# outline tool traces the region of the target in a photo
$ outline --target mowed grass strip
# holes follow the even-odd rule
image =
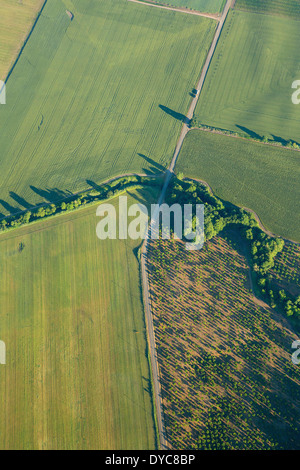
[[[265,1],[257,0],[236,0],[235,8],[259,13],[274,14],[285,16],[288,16],[292,18],[300,17],[300,4],[299,0],[263,0]]]
[[[0,256],[2,268],[2,279],[0,289],[0,338],[7,346],[7,364],[0,366],[0,449],[152,449],[156,446],[152,406],[149,367],[146,355],[146,335],[140,287],[138,262],[133,252],[140,241],[122,240],[99,240],[96,236],[96,225],[100,219],[96,217],[96,205],[4,234],[0,238]],[[137,203],[137,198],[151,202],[156,201],[157,194],[149,190],[131,193],[130,202]],[[109,201],[117,204],[117,199]]]
[[[5,80],[9,71],[15,60],[38,14],[44,3],[44,0],[25,0],[21,1],[15,0],[0,0],[0,9],[1,13],[0,18],[0,79]]]
[[[300,141],[300,106],[292,104],[292,83],[300,78],[300,53],[298,45],[300,40],[300,30],[298,21],[290,19],[238,11],[231,11],[227,20],[196,109],[196,114],[202,123],[219,128],[242,132],[246,135],[252,135],[267,136],[275,141],[288,140]]]
[[[7,105],[0,108],[0,154],[1,168],[0,193],[0,213],[7,214],[17,208],[41,201],[45,190],[54,189],[76,191],[88,187],[86,180],[100,182],[110,177],[133,172],[161,172],[171,159],[182,124],[183,115],[187,112],[191,99],[190,93],[198,78],[217,24],[215,20],[154,8],[149,8],[123,0],[89,0],[64,1],[52,0],[46,6],[7,85]],[[72,22],[66,13],[66,6],[75,15]]]
[[[141,0],[150,3],[157,3],[163,5],[174,7],[185,8],[201,12],[210,13],[219,13],[222,9],[226,0]]]
[[[185,139],[176,168],[176,172],[183,172],[185,176],[202,180],[209,184],[217,196],[234,204],[254,210],[260,218],[264,226],[275,234],[299,242],[300,225],[299,210],[300,193],[299,184],[300,179],[299,152],[291,150],[278,148],[262,144],[203,131],[191,130]]]

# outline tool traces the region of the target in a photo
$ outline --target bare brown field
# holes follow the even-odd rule
[[[151,293],[159,363],[162,382],[162,390],[168,440],[175,449],[193,448],[210,449],[300,449],[300,430],[296,427],[300,417],[300,370],[291,362],[291,343],[298,337],[290,322],[267,306],[263,307],[252,294],[248,268],[238,232],[227,231],[207,243],[200,252],[187,252],[182,241],[153,241],[149,253],[149,266]]]

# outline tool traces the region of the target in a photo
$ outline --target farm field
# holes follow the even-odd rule
[[[184,116],[190,104],[190,93],[198,77],[217,24],[214,20],[154,8],[150,9],[124,0],[89,0],[52,0],[47,3],[28,43],[7,85],[7,104],[0,107],[0,150],[1,160],[0,217],[41,201],[48,191],[78,191],[87,188],[87,179],[99,183],[111,177],[133,172],[159,173],[171,159]],[[75,16],[72,22],[66,13],[68,7]]]
[[[24,0],[21,2],[17,0],[0,0],[0,9],[1,13],[0,18],[0,80],[5,80],[9,71],[15,60],[36,18],[44,3],[44,0]]]
[[[191,130],[185,140],[176,167],[176,173],[182,172],[186,176],[207,182],[217,196],[236,205],[245,207],[255,211],[266,228],[275,234],[299,242],[300,221],[299,216],[299,202],[300,198],[299,187],[300,174],[299,161],[299,152],[270,146],[245,140],[199,130]]]
[[[220,235],[205,243],[203,250],[188,253],[182,242],[161,240],[152,242],[149,257],[150,286],[160,369],[168,439],[173,449],[203,449],[207,450],[240,449],[299,449],[300,389],[300,376],[299,367],[293,365],[291,359],[291,344],[300,334],[286,319],[257,299],[252,294],[245,247],[239,232],[228,228]]]
[[[288,16],[292,18],[300,17],[300,5],[299,0],[263,0],[265,1],[257,0],[237,0],[235,4],[235,8],[259,13],[274,14],[285,16]]]
[[[0,235],[0,257],[2,269],[0,292],[0,322],[1,340],[5,341],[7,350],[6,366],[0,368],[0,399],[2,404],[0,412],[0,449],[152,449],[156,447],[149,369],[143,308],[139,283],[139,267],[134,251],[140,241],[124,240],[99,240],[96,236],[96,224],[100,221],[96,216],[96,205]],[[152,189],[130,192],[130,201],[142,200],[145,204],[156,201],[157,193]]]
[[[272,140],[282,142],[291,140],[300,143],[300,107],[292,103],[292,83],[300,77],[300,54],[298,46],[300,39],[299,21],[291,19],[234,10],[230,12],[205,82],[203,90],[196,108],[195,113],[201,123],[218,128],[242,132],[249,136],[265,136]]]
[[[197,11],[211,13],[217,13],[221,12],[221,11],[224,6],[224,0],[141,0],[150,3],[158,3],[162,5],[177,7],[186,7]]]

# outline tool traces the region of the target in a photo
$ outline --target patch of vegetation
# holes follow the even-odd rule
[[[185,140],[176,166],[177,172],[182,172],[187,176],[205,181],[210,185],[217,196],[236,205],[252,209],[257,213],[264,226],[273,233],[295,241],[299,241],[300,226],[299,209],[300,194],[299,183],[300,177],[299,152],[274,147],[245,140],[225,136],[214,133],[195,130],[191,130]]]

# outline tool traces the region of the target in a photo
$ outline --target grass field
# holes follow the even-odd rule
[[[27,45],[7,85],[7,105],[0,108],[0,148],[1,162],[0,213],[13,212],[14,208],[40,201],[42,190],[53,189],[77,191],[87,187],[86,179],[99,182],[112,176],[132,172],[159,172],[170,161],[182,123],[182,114],[187,111],[191,98],[190,93],[199,75],[217,23],[213,20],[154,8],[150,9],[124,0],[86,1],[51,0],[47,4]],[[66,7],[74,13],[72,23],[66,13]]]
[[[298,45],[300,40],[300,30],[298,21],[290,19],[238,11],[231,11],[228,18],[214,57],[201,95],[195,113],[203,124],[234,131],[242,131],[247,135],[254,135],[267,136],[271,139],[279,141],[283,140],[293,140],[300,143],[300,106],[292,104],[292,83],[300,78],[300,54]]]
[[[0,236],[0,257],[2,269],[0,292],[0,339],[6,343],[8,364],[0,366],[0,449],[152,449],[156,447],[148,360],[146,356],[146,338],[143,307],[139,285],[139,266],[133,251],[139,241],[123,240],[99,240],[96,236],[96,205],[51,219]],[[132,194],[132,201],[137,197],[150,203],[158,196],[152,189]]]
[[[222,9],[226,0],[170,0],[142,0],[147,1],[164,5],[176,7],[187,7],[187,8],[202,12],[215,13],[219,13]]]
[[[239,233],[228,229],[219,236],[207,242],[201,251],[188,252],[182,242],[161,240],[152,243],[149,255],[150,284],[159,363],[162,380],[162,394],[165,411],[168,440],[174,449],[197,449],[211,450],[244,449],[258,450],[267,449],[300,449],[299,421],[300,417],[300,369],[291,363],[292,343],[299,335],[299,330],[277,313],[252,295],[246,255],[246,248]]]
[[[205,181],[211,186],[216,195],[225,200],[253,210],[257,213],[265,227],[274,233],[299,242],[299,234],[300,229],[299,208],[300,192],[299,187],[300,174],[299,159],[299,152],[274,147],[241,139],[195,130],[191,130],[187,136],[180,154],[176,168],[176,172],[182,172],[187,176]]]
[[[0,0],[0,9],[1,13],[0,18],[0,79],[5,80],[9,71],[21,48],[30,30],[39,11],[44,3],[44,0],[24,0],[21,2],[17,0]]]
[[[288,16],[292,18],[300,17],[300,4],[299,0],[263,0],[265,1],[257,0],[237,0],[234,8],[239,8],[244,10],[256,12],[260,13],[275,14],[284,16]]]

